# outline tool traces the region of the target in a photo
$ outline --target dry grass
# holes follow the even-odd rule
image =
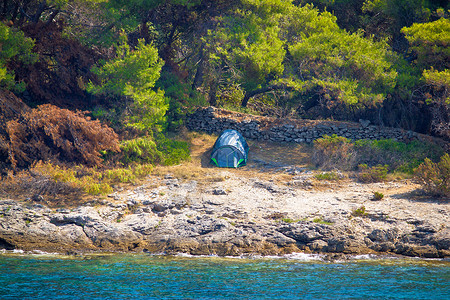
[[[284,143],[262,142],[251,140],[247,140],[250,147],[248,165],[237,169],[230,168],[226,169],[214,167],[210,162],[210,157],[212,148],[218,136],[195,132],[184,132],[181,137],[185,141],[189,142],[191,153],[191,161],[175,166],[157,166],[154,170],[151,175],[160,176],[164,176],[168,174],[183,180],[195,180],[201,183],[207,184],[213,182],[220,182],[226,180],[228,176],[259,178],[265,180],[270,180],[276,183],[286,184],[287,182],[291,181],[293,176],[283,171],[283,168],[290,167],[304,168],[311,166],[312,146],[304,144]],[[180,136],[176,137],[180,140]]]
[[[151,172],[151,176],[163,177],[169,174],[181,180],[194,180],[205,186],[211,183],[224,181],[231,177],[238,177],[257,178],[263,180],[269,180],[277,184],[286,184],[292,180],[294,175],[286,172],[286,168],[307,168],[311,167],[312,146],[303,144],[263,142],[248,140],[250,148],[248,165],[237,169],[229,169],[217,168],[210,163],[210,154],[217,136],[195,132],[183,132],[175,138],[189,142],[191,154],[191,160],[175,166],[155,166]],[[39,170],[23,172],[0,181],[0,196],[21,199],[32,198],[36,195],[43,195],[46,203],[53,206],[58,205],[65,205],[90,201],[100,196],[90,195],[83,186],[74,184],[60,176],[68,174],[79,181],[84,175],[93,177],[92,170],[82,170],[78,167],[63,169],[57,169],[56,172],[43,171],[42,164]],[[140,178],[127,169],[114,169],[109,171],[96,171],[97,176],[111,186],[121,187],[126,189],[133,185],[146,183],[145,176]],[[314,184],[314,188],[324,188],[324,183]],[[55,174],[61,177],[55,180]]]
[[[83,202],[87,201],[91,197],[87,197],[81,188],[67,182],[60,181],[56,181],[48,176],[27,171],[22,171],[13,176],[11,175],[1,179],[0,184],[0,197],[5,198],[10,198],[25,201],[41,202],[50,206],[70,206],[71,204]]]
[[[103,169],[93,168],[77,165],[70,167],[49,163],[38,162],[28,170],[10,174],[0,180],[0,197],[41,202],[53,207],[58,206],[72,206],[104,196],[113,192],[113,187],[134,185],[144,183],[145,178],[152,170],[153,166],[146,164],[131,166],[125,168]]]

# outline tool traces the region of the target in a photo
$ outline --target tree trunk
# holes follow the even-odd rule
[[[218,82],[213,82],[210,88],[209,95],[209,104],[212,106],[216,106],[217,103],[216,98],[217,90],[218,86]]]
[[[37,10],[35,14],[32,18],[32,22],[35,24],[37,24],[41,17],[43,12],[48,8],[46,1],[41,1],[39,5]]]
[[[52,23],[54,19],[55,19],[57,15],[60,11],[61,10],[54,10],[45,24],[44,28]]]
[[[16,3],[16,4],[13,11],[11,19],[14,23],[16,19],[19,12],[19,3]]]
[[[202,85],[203,81],[204,69],[204,46],[202,43],[199,53],[199,60],[197,66],[197,68],[193,82],[191,87],[193,91],[195,90]]]
[[[281,90],[283,89],[291,91],[294,90],[293,88],[283,84],[279,84],[281,85],[273,85],[258,89],[251,91],[246,91],[246,92],[242,101],[241,104],[242,107],[247,107],[248,102],[250,98],[256,96],[256,95],[265,93],[271,91],[277,90]]]
[[[146,44],[150,43],[149,30],[147,23],[147,20],[143,20],[141,23],[140,32],[140,36],[145,40]]]
[[[3,0],[3,5],[2,9],[1,18],[2,20],[6,18],[7,11],[8,1],[9,0]]]

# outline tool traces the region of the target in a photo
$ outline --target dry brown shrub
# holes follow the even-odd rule
[[[27,112],[31,110],[21,99],[15,96],[12,92],[5,90],[0,90],[0,173],[5,174],[5,170],[9,167],[8,166],[9,138],[7,133],[6,126],[7,122],[16,118],[22,113]]]
[[[61,161],[86,164],[92,166],[101,165],[102,161],[100,151],[105,150],[120,151],[119,145],[118,136],[112,129],[102,124],[97,120],[93,121],[82,112],[73,112],[66,109],[61,109],[52,105],[46,104],[23,114],[19,119],[8,121],[6,128],[10,139],[9,150],[9,159],[13,167],[27,167],[32,163],[39,160],[48,161],[46,160],[57,159]]]
[[[418,167],[415,174],[415,178],[419,181],[427,192],[433,195],[441,197],[445,197],[450,198],[450,157],[448,153],[443,155],[438,163],[433,163],[430,159],[426,158],[424,162]]]

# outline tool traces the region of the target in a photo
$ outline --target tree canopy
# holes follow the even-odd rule
[[[70,103],[77,107],[90,110],[103,106],[105,110],[119,110],[123,124],[145,130],[168,128],[167,123],[181,124],[185,113],[193,106],[200,104],[249,107],[262,113],[283,116],[290,114],[300,117],[330,118],[350,120],[369,119],[375,123],[432,133],[437,124],[445,123],[448,109],[449,5],[447,1],[335,0],[136,0],[45,0],[7,1],[0,2],[0,13],[3,20],[0,24],[0,83],[2,88],[12,90],[29,103]],[[445,130],[438,133],[445,136]]]

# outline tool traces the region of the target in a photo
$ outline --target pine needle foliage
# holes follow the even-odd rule
[[[37,56],[31,51],[34,45],[34,41],[31,39],[26,37],[22,31],[11,29],[0,21],[0,88],[3,88],[17,92],[23,92],[25,89],[25,84],[22,82],[16,82],[14,71],[8,70],[7,65],[10,61],[17,60],[26,63],[32,63],[37,60]]]
[[[127,37],[123,35],[116,49],[116,57],[100,66],[93,67],[92,72],[98,76],[101,82],[98,86],[91,82],[87,87],[87,91],[96,95],[103,95],[110,98],[120,98],[129,99],[133,100],[129,108],[131,112],[126,123],[128,126],[142,130],[147,130],[158,129],[165,120],[165,114],[168,108],[168,100],[164,95],[164,91],[160,90],[154,90],[155,82],[159,79],[163,61],[159,58],[157,49],[154,46],[145,44],[144,40],[140,40],[135,49],[131,49],[127,42]]]
[[[150,136],[133,139],[121,142],[121,152],[119,155],[119,160],[126,165],[137,163],[171,165],[175,165],[190,159],[190,150],[187,142],[170,139],[160,134],[155,140]]]

